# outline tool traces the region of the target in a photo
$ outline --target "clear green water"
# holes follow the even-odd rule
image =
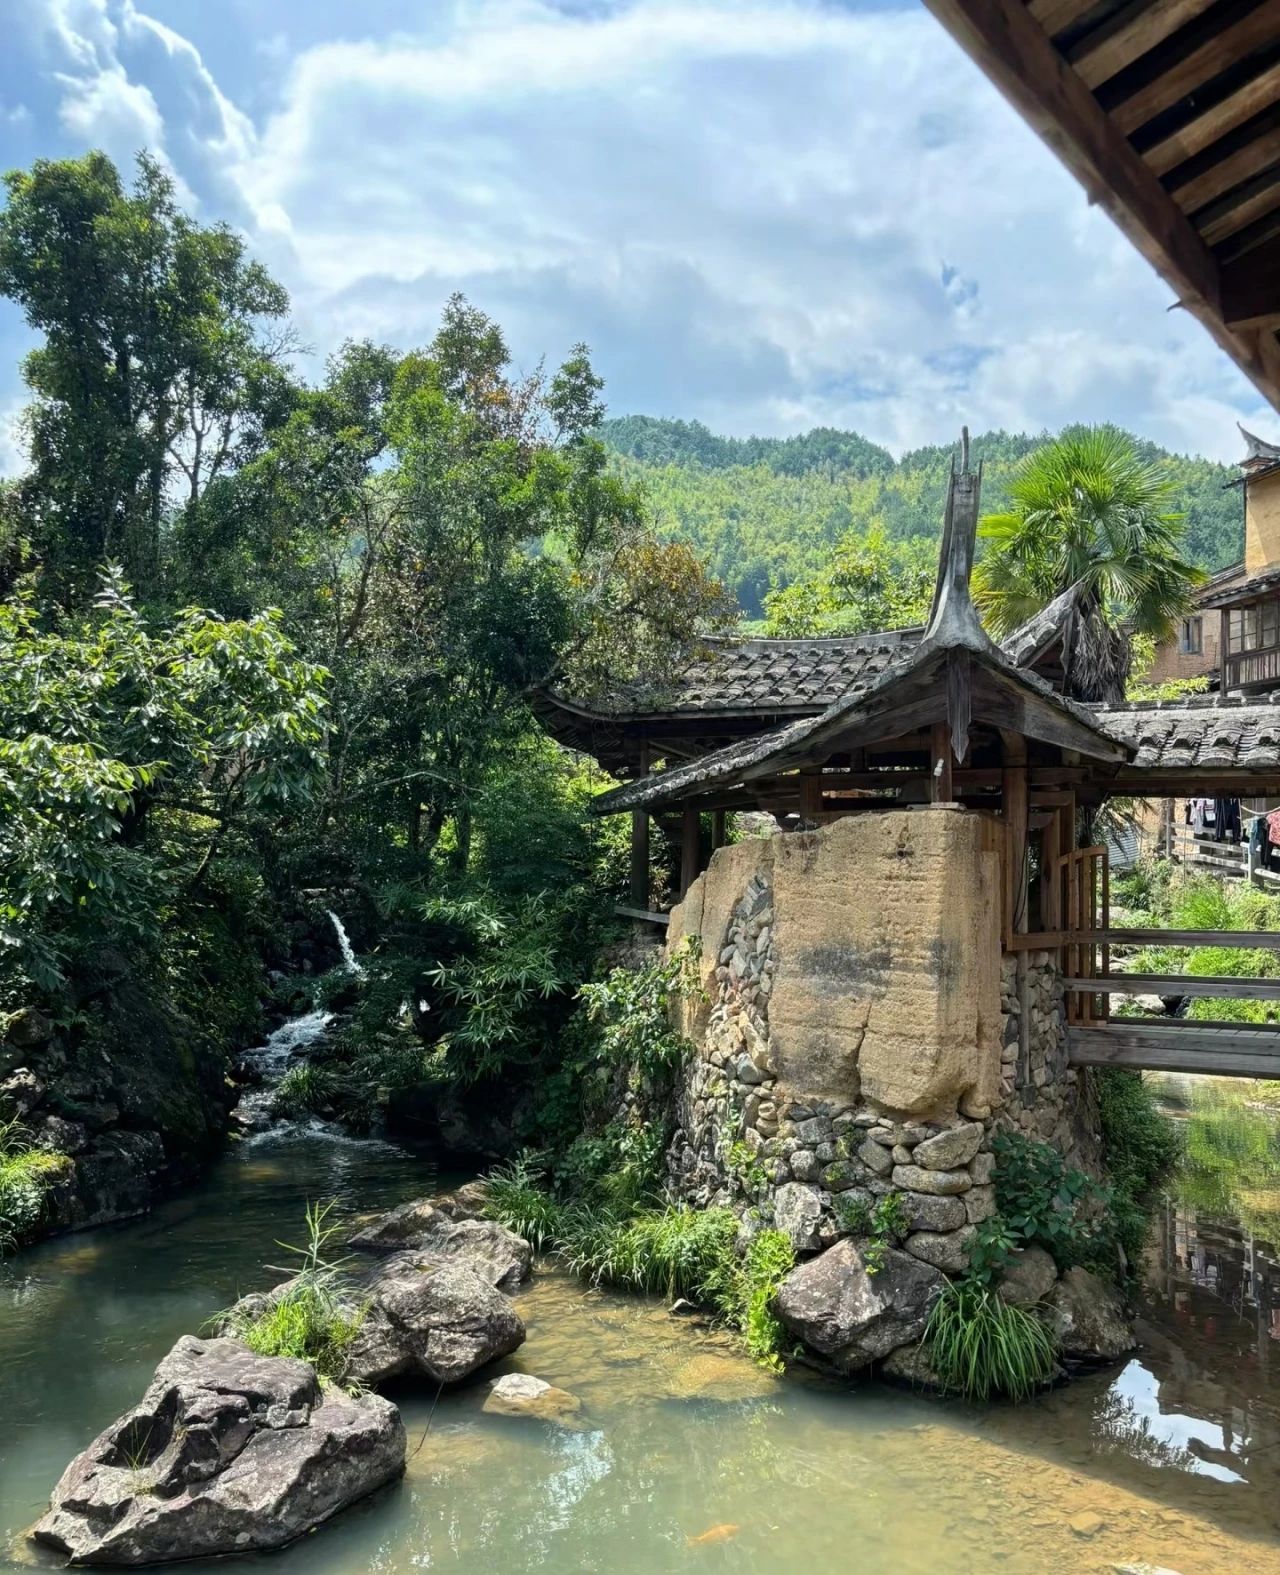
[[[283,1553],[214,1567],[313,1575],[424,1571],[780,1571],[974,1575],[989,1571],[1103,1571],[1141,1561],[1189,1574],[1280,1566],[1280,1318],[1280,1268],[1273,1253],[1222,1212],[1233,1200],[1217,1195],[1212,1219],[1185,1202],[1168,1204],[1153,1231],[1141,1355],[1120,1368],[1061,1389],[1030,1406],[978,1412],[869,1384],[842,1388],[803,1378],[776,1382],[745,1363],[728,1340],[669,1317],[661,1306],[597,1293],[547,1272],[520,1298],[530,1339],[509,1365],[540,1374],[580,1395],[586,1426],[574,1433],[480,1415],[483,1382],[444,1395],[427,1431],[431,1394],[400,1395],[414,1455],[406,1479]],[[144,1221],[46,1243],[0,1275],[0,1568],[33,1558],[21,1538],[66,1462],[107,1422],[135,1401],[167,1347],[241,1292],[272,1282],[273,1241],[295,1236],[305,1199],[333,1196],[350,1212],[374,1212],[442,1183],[423,1162],[384,1148],[309,1139],[263,1141],[227,1156],[200,1188],[170,1202]],[[1071,1518],[1089,1511],[1104,1523],[1089,1536],[1071,1528]],[[1280,1174],[1275,1125],[1267,1116],[1272,1172]]]

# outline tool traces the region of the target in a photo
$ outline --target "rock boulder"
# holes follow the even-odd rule
[[[570,1426],[582,1408],[576,1396],[531,1374],[509,1373],[493,1381],[482,1408],[486,1414],[527,1418]]]
[[[418,1377],[455,1383],[492,1361],[517,1349],[525,1340],[525,1327],[511,1301],[470,1267],[460,1262],[442,1262],[423,1270],[408,1268],[382,1276],[373,1282],[363,1320],[348,1353],[346,1376],[371,1386],[398,1379]]]
[[[1123,1300],[1118,1291],[1085,1269],[1076,1267],[1066,1272],[1048,1297],[1046,1319],[1057,1337],[1064,1356],[1079,1361],[1112,1361],[1136,1348],[1137,1339],[1125,1312]]]
[[[841,1371],[852,1372],[884,1357],[897,1348],[920,1340],[933,1302],[946,1283],[941,1271],[903,1252],[887,1248],[882,1266],[875,1274],[868,1271],[862,1251],[852,1240],[845,1238],[814,1259],[796,1268],[782,1281],[775,1298],[775,1310],[782,1323],[811,1350],[828,1359]]]
[[[31,1536],[79,1563],[138,1565],[252,1552],[283,1546],[402,1473],[405,1466],[406,1436],[396,1407],[376,1395],[353,1398],[334,1388],[322,1393],[314,1369],[304,1361],[256,1356],[237,1341],[185,1336],[162,1361],[140,1404],[115,1422],[70,1464],[54,1491],[50,1508]]]
[[[997,1293],[1005,1302],[1022,1307],[1030,1307],[1042,1301],[1057,1281],[1057,1268],[1051,1255],[1043,1248],[1032,1245],[1017,1251],[1005,1268],[997,1285]]]
[[[425,1268],[450,1260],[459,1260],[493,1285],[509,1290],[526,1280],[531,1272],[533,1252],[529,1243],[497,1222],[472,1218],[453,1218],[430,1202],[421,1200],[405,1205],[360,1231],[351,1241],[352,1248],[375,1253],[394,1253],[399,1266]]]

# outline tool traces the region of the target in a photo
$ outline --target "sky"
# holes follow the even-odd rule
[[[1070,421],[1115,421],[1176,451],[1239,459],[1238,420],[1280,438],[1280,421],[1152,271],[917,1],[814,0],[0,0],[0,167],[103,149],[124,168],[146,147],[173,171],[184,205],[204,222],[229,221],[290,292],[308,377],[345,338],[366,336],[407,349],[430,339],[447,295],[458,289],[502,324],[518,366],[559,362],[580,339],[589,343],[612,412],[697,418],[725,434],[790,434],[822,424],[854,429],[895,451],[952,439],[959,428],[1051,431]],[[21,464],[14,418],[24,401],[18,361],[34,340],[14,304],[0,300],[0,474]]]

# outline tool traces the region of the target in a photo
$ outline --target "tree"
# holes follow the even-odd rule
[[[1082,588],[1079,612],[1066,662],[1068,691],[1081,698],[1122,701],[1130,664],[1129,633],[1167,637],[1175,619],[1190,608],[1192,591],[1206,576],[1182,556],[1185,521],[1170,505],[1175,483],[1163,464],[1140,458],[1128,436],[1111,427],[1075,428],[1024,458],[1010,483],[1008,510],[985,516],[979,530],[987,545],[974,573],[975,597],[993,633],[1004,636],[1059,594],[1078,584]]]
[[[917,624],[927,617],[936,577],[937,549],[933,541],[919,537],[903,542],[892,542],[878,521],[865,533],[849,530],[836,545],[830,565],[815,575],[805,577],[765,597],[766,634],[790,636],[820,636],[897,629]]]
[[[290,388],[282,363],[292,345],[287,332],[264,338],[263,325],[284,317],[288,297],[260,265],[246,259],[242,240],[224,224],[203,228],[177,209],[172,181],[152,158],[140,154],[135,187],[127,192],[113,163],[99,152],[77,160],[37,161],[31,171],[5,175],[8,201],[0,216],[0,291],[17,302],[44,342],[27,357],[23,373],[36,399],[25,415],[33,471],[22,487],[30,542],[45,562],[51,587],[68,606],[88,601],[99,566],[118,558],[140,595],[151,600],[160,593],[163,527],[174,483],[180,480],[187,502],[196,503],[211,480],[260,442],[263,426],[289,404]]]
[[[122,577],[112,572],[102,579],[92,611],[79,620],[47,628],[29,595],[0,602],[0,980],[18,970],[42,989],[56,988],[78,943],[113,936],[131,945],[160,940],[168,907],[189,901],[227,836],[246,816],[296,808],[311,791],[319,764],[324,674],[297,656],[272,613],[234,622],[191,608],[163,627],[152,627],[134,605]]]

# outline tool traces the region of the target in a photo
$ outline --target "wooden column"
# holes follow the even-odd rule
[[[952,802],[954,798],[951,730],[946,722],[932,724],[931,733],[931,756],[930,793],[931,803]]]
[[[1228,662],[1229,646],[1228,642],[1229,622],[1229,610],[1224,608],[1220,612],[1220,646],[1219,651],[1220,673],[1220,693],[1224,695],[1228,692]]]
[[[1028,927],[1026,864],[1028,829],[1028,783],[1025,740],[1015,734],[1003,734],[1004,758],[1001,778],[1002,812],[1008,828],[1007,910],[1010,932],[1025,933]]]
[[[631,823],[630,877],[631,901],[633,907],[648,912],[650,900],[649,888],[650,848],[649,819],[647,809],[632,810]],[[638,776],[642,777],[648,773],[649,765],[648,748],[642,748],[638,758]]]
[[[723,847],[726,843],[726,812],[722,810],[712,811],[712,851]]]
[[[695,808],[684,806],[682,821],[680,897],[684,897],[700,872],[701,816]]]

